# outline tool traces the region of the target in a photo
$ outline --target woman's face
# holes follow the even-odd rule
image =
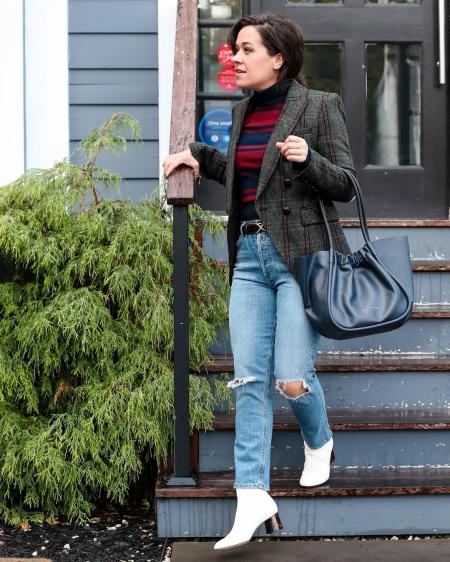
[[[255,90],[262,90],[276,83],[278,79],[279,70],[284,62],[281,54],[271,56],[262,42],[260,34],[255,27],[249,25],[241,29],[237,37],[236,44],[236,53],[232,58],[235,64],[237,85],[241,88],[247,88]]]

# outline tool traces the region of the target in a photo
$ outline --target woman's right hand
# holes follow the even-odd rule
[[[185,150],[177,153],[168,155],[164,160],[163,164],[164,176],[167,178],[178,166],[183,165],[187,165],[193,169],[194,180],[200,177],[200,169],[198,161],[193,157],[189,148]]]

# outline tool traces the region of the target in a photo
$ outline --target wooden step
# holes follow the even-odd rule
[[[385,354],[381,353],[367,354],[354,353],[344,354],[318,354],[316,361],[315,366],[317,372],[348,372],[381,371],[450,371],[450,355],[436,354],[425,355],[423,354]],[[202,372],[211,373],[232,373],[234,370],[233,361],[233,357],[229,355],[214,355],[213,362],[205,366]]]
[[[367,219],[367,226],[370,228],[416,228],[450,228],[450,220],[446,219]],[[342,218],[340,220],[341,225],[346,228],[360,227],[360,221],[356,218],[352,219]]]
[[[370,228],[450,228],[450,219],[367,219],[367,226]],[[360,227],[360,223],[359,218],[344,218],[340,217],[340,222],[343,227],[348,228]],[[225,226],[228,221],[228,215],[219,215]],[[202,221],[198,219],[197,223],[200,230],[203,222]]]
[[[450,261],[446,260],[424,260],[416,259],[412,261],[412,271],[450,271]]]
[[[406,468],[384,469],[332,469],[329,481],[322,485],[310,488],[304,488],[299,485],[300,469],[293,470],[279,469],[271,471],[270,482],[270,494],[274,497],[306,497],[329,496],[376,496],[399,495],[440,494],[450,494],[450,468]],[[157,498],[224,498],[235,497],[236,493],[233,487],[234,471],[224,471],[220,472],[202,472],[198,474],[198,485],[194,487],[165,487],[165,478],[160,481],[156,487],[155,494]]]
[[[414,303],[411,318],[450,318],[450,303]]]
[[[450,260],[429,260],[413,259],[412,261],[411,259],[412,269],[413,272],[423,272],[446,271],[450,271]],[[216,266],[220,268],[224,268],[228,267],[228,262],[221,260],[217,260]]]
[[[327,413],[331,431],[338,431],[397,430],[450,430],[450,414],[449,410],[436,412],[420,410],[399,410],[387,409],[385,410],[364,410],[358,411],[328,410]],[[288,430],[297,431],[299,427],[294,414],[291,410],[284,412],[273,412],[273,430]],[[228,412],[214,412],[213,430],[235,430],[235,412],[233,408]]]

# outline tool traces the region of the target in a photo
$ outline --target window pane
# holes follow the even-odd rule
[[[405,4],[407,3],[412,4],[421,4],[423,0],[365,0],[367,4],[368,3],[381,4],[387,5],[385,4],[396,4],[400,3]]]
[[[373,43],[366,46],[367,133],[367,164],[387,166],[404,165],[420,165],[421,111],[421,46],[417,44],[391,44]]]
[[[342,4],[342,0],[288,0],[289,5],[290,4]]]
[[[232,106],[237,102],[229,100],[198,100],[197,107],[198,124],[196,133],[198,140],[216,148],[225,153],[227,150],[230,136],[231,126],[231,112]]]
[[[338,93],[341,96],[341,89],[342,45],[339,43],[328,44],[322,43],[305,43],[305,53],[303,70],[307,81],[308,88]]]
[[[241,0],[199,0],[198,4],[199,10],[199,17],[202,19],[230,19],[235,18],[237,19],[241,17]]]
[[[199,79],[199,87],[200,91],[209,92],[235,92],[238,88],[235,77],[234,65],[231,60],[232,52],[228,45],[226,44],[226,40],[229,30],[228,28],[200,28]]]

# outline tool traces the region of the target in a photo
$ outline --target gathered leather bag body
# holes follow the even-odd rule
[[[295,258],[296,277],[301,289],[305,310],[314,328],[323,336],[333,339],[348,339],[396,329],[408,320],[412,311],[414,293],[409,244],[407,236],[399,236],[370,241],[359,183],[352,170],[341,167],[352,182],[355,192],[361,229],[365,240],[364,246],[348,256],[333,249],[332,237],[323,202],[319,196],[319,203],[329,240],[330,249],[317,251]]]

